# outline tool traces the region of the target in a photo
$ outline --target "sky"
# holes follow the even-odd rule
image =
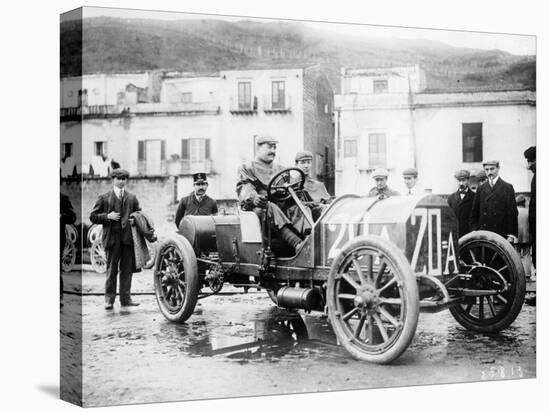
[[[304,24],[315,29],[360,37],[364,36],[373,37],[379,37],[382,41],[393,38],[410,39],[437,40],[452,46],[490,50],[497,49],[518,55],[536,55],[536,37],[531,35],[525,35],[494,33],[409,28],[386,26],[376,26],[359,24],[304,22]],[[230,21],[241,21],[243,17],[153,11],[86,7],[84,17],[107,16],[125,18],[143,18],[165,20],[212,18]],[[266,19],[247,18],[247,20],[266,21]]]

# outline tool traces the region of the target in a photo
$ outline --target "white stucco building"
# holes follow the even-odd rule
[[[148,74],[87,76],[62,80],[61,139],[62,175],[70,175],[74,172],[88,174],[92,165],[94,174],[107,175],[106,165],[113,159],[133,175],[179,175],[177,198],[192,190],[191,173],[207,172],[210,184],[209,194],[217,198],[234,199],[238,166],[254,157],[254,136],[264,134],[276,137],[280,142],[276,161],[286,166],[293,166],[296,152],[306,149],[314,153],[314,170],[318,178],[326,181],[329,188],[333,186],[334,155],[333,94],[328,81],[318,66],[304,68],[220,71],[212,74],[168,72]],[[72,100],[77,90],[86,90],[87,100]],[[100,90],[93,103],[89,92]]]
[[[390,171],[388,185],[399,191],[405,191],[401,173],[406,167],[416,167],[419,172],[419,183],[421,188],[436,193],[444,194],[457,190],[453,174],[456,170],[481,168],[482,159],[500,159],[502,177],[513,184],[517,192],[529,191],[530,175],[526,168],[523,151],[536,143],[536,92],[524,90],[508,90],[488,91],[476,90],[455,92],[447,91],[431,91],[426,88],[425,74],[419,66],[400,68],[368,69],[342,69],[341,94],[335,95],[336,194],[349,193],[365,194],[373,185],[371,174],[375,167],[384,167]]]

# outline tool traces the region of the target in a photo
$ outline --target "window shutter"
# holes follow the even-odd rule
[[[146,160],[145,145],[145,141],[138,141],[138,161],[142,161]]]
[[[187,139],[182,139],[181,142],[181,158],[184,159],[188,160],[189,158],[189,140]]]
[[[205,159],[208,160],[210,159],[210,139],[205,139]]]
[[[165,140],[161,140],[161,160],[166,160],[165,147]]]

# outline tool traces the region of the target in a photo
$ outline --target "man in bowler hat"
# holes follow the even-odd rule
[[[518,230],[518,212],[515,197],[515,191],[512,185],[506,182],[499,176],[500,166],[499,161],[493,160],[482,163],[488,179],[479,187],[475,195],[470,216],[470,230],[486,230],[494,232],[502,236],[512,243],[517,242]]]
[[[532,250],[532,262],[534,267],[536,268],[536,147],[532,146],[524,152],[524,156],[526,159],[528,165],[527,168],[533,172],[533,177],[531,181],[531,194],[529,203],[528,214],[528,218],[530,238]]]
[[[459,227],[459,232],[458,236],[460,237],[466,234],[470,231],[470,227],[469,220],[474,198],[474,193],[470,190],[469,185],[470,173],[466,170],[460,170],[453,174],[458,183],[458,190],[450,195],[448,199],[448,204],[454,212],[457,218]]]
[[[131,299],[131,283],[135,260],[133,242],[129,219],[131,214],[141,210],[138,200],[135,195],[125,189],[129,174],[126,170],[118,168],[112,171],[111,175],[113,184],[113,188],[105,194],[100,195],[94,206],[90,215],[90,221],[95,224],[101,224],[103,228],[102,235],[102,243],[106,253],[107,267],[105,290],[105,309],[112,309],[116,295],[117,275],[119,272],[120,298],[121,306],[138,306],[139,304]]]
[[[193,175],[193,184],[194,190],[187,196],[182,198],[179,203],[175,218],[175,223],[178,228],[181,221],[186,215],[214,215],[218,213],[217,201],[206,195],[208,184],[206,173],[197,173]]]

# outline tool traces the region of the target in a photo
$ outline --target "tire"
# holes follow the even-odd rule
[[[482,333],[495,333],[507,328],[517,317],[524,303],[526,285],[525,272],[519,255],[510,243],[500,235],[487,231],[477,231],[466,234],[459,239],[459,253],[460,261],[468,266],[466,273],[472,274],[472,278],[467,283],[466,287],[478,289],[487,289],[504,288],[503,278],[509,286],[503,293],[476,297],[464,297],[462,302],[450,308],[450,312],[457,322],[469,330]],[[478,264],[474,268],[470,268],[474,263]]]
[[[149,261],[147,261],[143,267],[143,268],[148,269],[152,268],[154,266],[157,252],[157,242],[153,243],[147,242],[146,241],[150,257]]]
[[[190,243],[182,236],[176,234],[158,243],[154,269],[154,283],[156,300],[160,310],[164,317],[171,322],[184,323],[192,314],[197,302],[200,285],[198,267],[194,251]]]
[[[378,236],[366,235],[351,240],[343,248],[332,264],[328,280],[327,294],[328,316],[338,340],[350,354],[359,359],[374,363],[387,364],[398,358],[407,348],[415,335],[419,314],[419,299],[417,282],[411,267],[404,254],[391,242]]]
[[[104,248],[102,244],[101,237],[97,237],[92,244],[90,251],[90,261],[93,268],[96,272],[101,274],[106,272],[107,268],[106,257],[106,253]]]
[[[76,248],[74,243],[67,237],[63,250],[62,261],[62,270],[65,272],[70,272],[75,264],[76,258]]]

